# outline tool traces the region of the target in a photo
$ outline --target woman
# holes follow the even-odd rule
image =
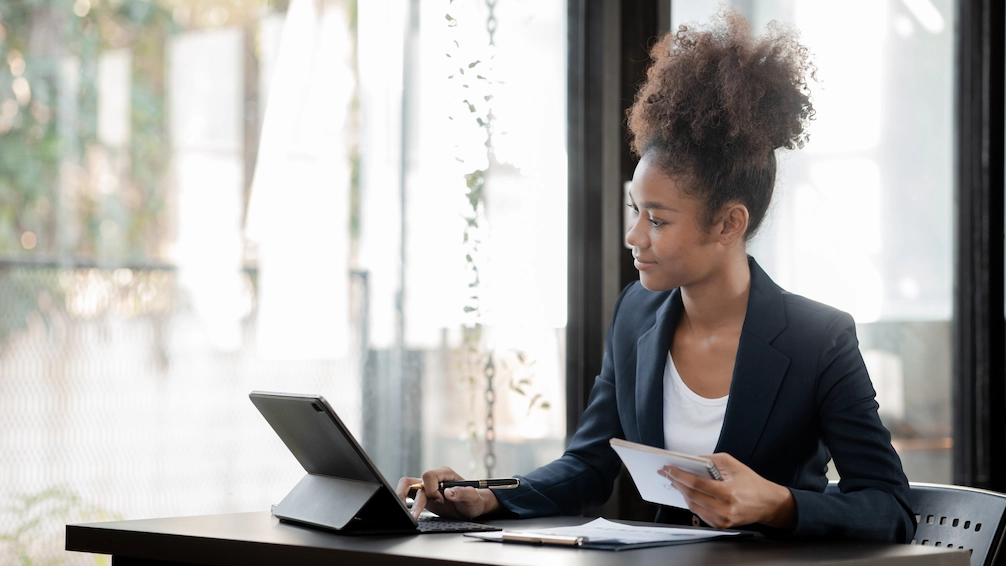
[[[608,332],[603,365],[576,433],[563,457],[522,477],[521,487],[501,492],[463,487],[437,492],[438,481],[461,479],[452,469],[442,468],[422,474],[426,489],[416,494],[415,514],[425,506],[439,514],[458,517],[575,514],[606,501],[622,464],[607,443],[612,436],[692,454],[711,454],[725,481],[713,481],[670,467],[660,470],[683,495],[690,511],[705,523],[718,528],[746,527],[780,535],[829,536],[908,542],[915,530],[907,480],[877,413],[875,394],[857,344],[854,322],[848,314],[780,289],[746,253],[746,244],[762,223],[772,196],[776,168],[775,149],[803,147],[806,123],[814,116],[805,77],[814,70],[794,32],[771,24],[765,37],[752,38],[747,22],[734,11],[719,15],[710,29],[682,29],[665,37],[651,52],[653,63],[628,115],[633,150],[640,158],[629,192],[634,220],[626,234],[641,280],[622,291]],[[841,476],[840,494],[824,494],[827,463],[832,457]],[[681,522],[673,508],[660,508],[657,521]],[[403,500],[415,478],[403,478],[398,490]]]

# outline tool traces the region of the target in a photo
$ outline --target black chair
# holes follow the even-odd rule
[[[990,491],[960,486],[920,483],[910,483],[913,509],[918,525],[912,544],[963,549],[971,551],[971,566],[990,566],[997,564],[1006,524],[1006,495]],[[826,488],[826,493],[838,491],[837,482],[832,481]]]

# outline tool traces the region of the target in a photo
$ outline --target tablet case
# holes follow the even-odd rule
[[[281,520],[348,533],[362,534],[416,531],[417,523],[382,475],[323,397],[254,391],[248,396],[308,474],[273,509],[273,514]]]

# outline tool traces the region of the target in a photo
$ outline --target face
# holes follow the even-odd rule
[[[650,291],[664,291],[701,282],[715,272],[722,256],[722,249],[716,229],[706,229],[701,222],[702,205],[700,201],[685,194],[676,180],[668,177],[656,164],[648,153],[639,162],[634,173],[629,193],[632,222],[626,235],[626,242],[632,249],[635,267],[639,270],[641,284]]]

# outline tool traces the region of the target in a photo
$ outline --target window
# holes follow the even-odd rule
[[[464,475],[509,475],[552,460],[561,450],[565,431],[566,218],[565,5],[562,1],[454,2],[444,0],[304,1],[77,0],[73,2],[6,2],[0,5],[0,453],[0,537],[0,553],[38,561],[63,557],[61,536],[66,522],[268,509],[292,487],[303,472],[245,396],[253,389],[322,393],[350,426],[389,480],[447,463]]]

